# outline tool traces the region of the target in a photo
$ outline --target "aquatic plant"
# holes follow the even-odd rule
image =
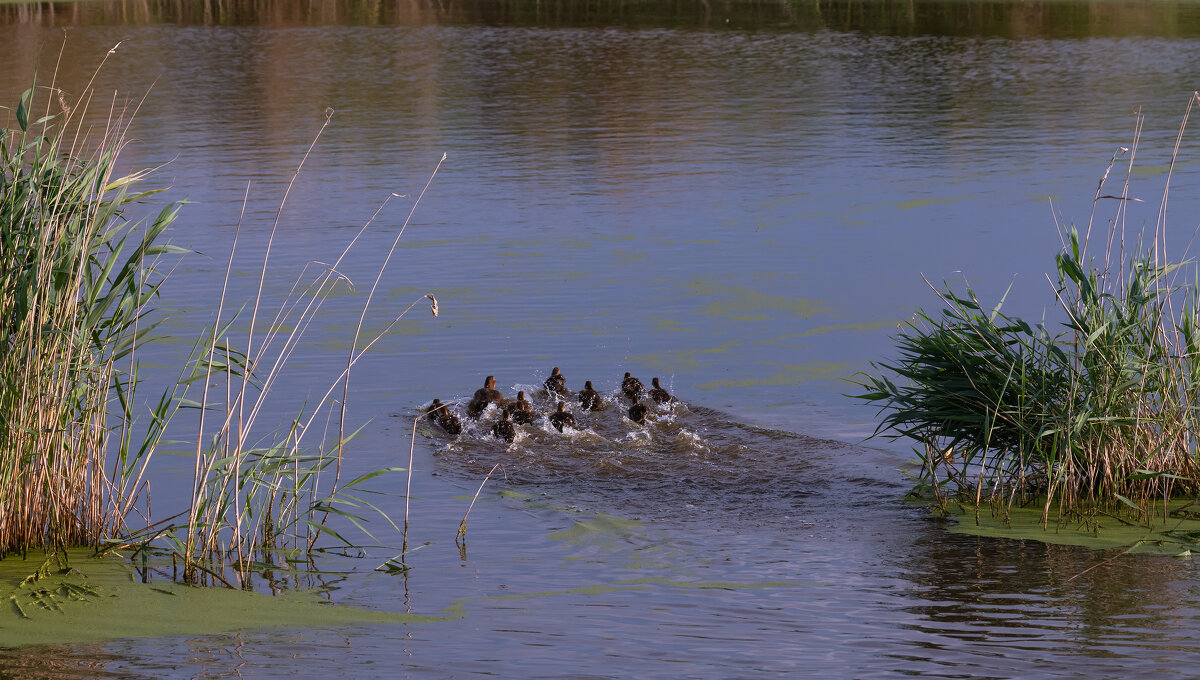
[[[145,318],[163,280],[154,258],[180,249],[157,242],[177,214],[179,204],[169,204],[150,221],[127,221],[125,210],[156,191],[134,191],[146,173],[113,174],[117,157],[124,144],[129,119],[117,107],[101,131],[84,127],[88,96],[69,106],[53,82],[47,87],[33,86],[20,96],[8,127],[0,129],[0,554],[36,547],[91,544],[126,530],[125,520],[144,485],[142,474],[162,434],[160,418],[167,406],[160,404],[139,442],[134,436],[134,401],[138,378],[137,351],[156,325]]]
[[[1152,240],[1127,243],[1124,233],[1130,181],[1119,196],[1102,195],[1108,170],[1099,183],[1093,205],[1103,200],[1115,200],[1118,206],[1099,261],[1088,253],[1092,221],[1082,235],[1073,227],[1064,231],[1062,249],[1055,257],[1056,324],[1032,324],[1002,311],[1005,298],[987,310],[969,287],[958,293],[949,285],[937,293],[944,308],[938,313],[919,312],[896,335],[897,358],[873,364],[879,375],[865,375],[863,399],[877,403],[884,415],[875,434],[915,440],[923,465],[918,490],[944,501],[953,497],[1002,507],[1039,498],[1044,523],[1057,513],[1126,509],[1148,521],[1155,501],[1178,495],[1200,491],[1200,410],[1200,289],[1194,263],[1168,263],[1165,236],[1165,188]],[[1119,149],[1109,167],[1128,151],[1131,170],[1143,123],[1139,119],[1132,147]]]
[[[348,482],[341,477],[345,445],[355,434],[346,430],[351,368],[412,309],[426,300],[436,317],[439,304],[432,294],[418,297],[372,337],[362,337],[366,316],[385,270],[436,169],[400,227],[364,301],[344,367],[316,403],[283,425],[262,422],[265,404],[303,336],[334,287],[354,285],[338,267],[395,194],[388,196],[332,264],[309,263],[278,306],[269,305],[263,293],[279,219],[297,176],[331,118],[331,109],[288,185],[269,233],[253,303],[231,315],[226,309],[232,264],[242,226],[239,222],[213,324],[200,334],[179,372],[148,411],[148,422],[138,423],[138,349],[151,339],[151,303],[165,280],[154,258],[186,251],[156,242],[178,214],[180,203],[171,203],[151,221],[126,221],[126,208],[158,191],[132,191],[148,172],[113,177],[113,167],[125,142],[130,116],[113,115],[96,141],[83,121],[90,84],[78,104],[68,105],[53,85],[25,91],[13,113],[17,125],[0,131],[0,423],[0,552],[79,545],[162,549],[183,563],[183,581],[246,587],[245,575],[255,570],[279,568],[325,549],[318,541],[325,534],[341,549],[358,548],[327,520],[337,517],[365,530],[363,509],[388,517],[368,499],[367,481],[399,467],[370,471]],[[197,410],[192,487],[185,510],[152,524],[147,469],[175,416],[184,408]],[[57,94],[58,109],[31,120],[37,93]],[[141,513],[146,527],[131,530],[130,513]]]
[[[338,286],[354,287],[352,280],[340,271],[342,261],[395,195],[389,194],[331,264],[312,263],[299,274],[260,338],[255,333],[260,317],[269,313],[263,290],[279,220],[296,179],[333,115],[332,108],[296,169],[279,204],[264,251],[256,294],[249,308],[243,350],[233,350],[229,331],[238,315],[225,319],[226,294],[241,227],[239,223],[227,268],[215,320],[190,360],[191,371],[180,384],[202,383],[202,394],[195,406],[201,413],[196,439],[192,499],[186,524],[159,533],[172,541],[175,553],[185,562],[184,581],[205,581],[210,577],[231,586],[220,572],[228,566],[238,582],[255,569],[282,567],[279,559],[304,561],[323,549],[316,544],[322,534],[331,536],[340,550],[361,548],[327,523],[330,514],[348,521],[373,540],[361,512],[372,511],[406,534],[398,526],[366,496],[377,492],[362,485],[383,473],[404,470],[395,466],[370,471],[346,483],[341,477],[345,445],[357,432],[346,432],[350,375],[355,363],[419,304],[428,301],[432,315],[438,316],[438,300],[430,293],[414,300],[371,338],[363,339],[362,332],[367,314],[384,273],[411,218],[445,158],[444,154],[398,230],[365,298],[343,370],[333,380],[309,412],[297,414],[282,432],[274,428],[259,436],[258,420],[288,361],[329,294]],[[311,446],[307,442],[317,436],[322,439]],[[328,437],[331,422],[337,434]]]

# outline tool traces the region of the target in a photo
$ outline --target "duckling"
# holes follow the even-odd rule
[[[501,419],[494,424],[491,431],[492,435],[498,439],[511,443],[515,440],[516,431],[507,411],[502,412]]]
[[[494,376],[488,375],[484,382],[484,386],[475,392],[472,400],[467,407],[467,414],[473,418],[478,418],[481,413],[487,408],[488,404],[493,403],[503,406],[504,400],[503,396],[499,391],[495,389],[496,382]]]
[[[649,396],[655,400],[659,404],[671,402],[673,398],[660,384],[659,378],[655,376],[652,380],[653,387],[649,392]]]
[[[435,422],[450,435],[457,435],[461,433],[462,427],[461,423],[455,414],[450,410],[449,406],[440,402],[440,400],[435,398],[432,403],[425,411],[426,416]]]
[[[562,375],[558,367],[554,367],[550,376],[543,382],[547,392],[561,396],[567,396],[569,393],[565,384],[565,376]]]
[[[643,391],[643,385],[640,380],[632,376],[630,372],[626,372],[621,386],[622,391],[627,397],[636,401],[636,397]]]
[[[535,418],[532,404],[525,397],[524,391],[519,391],[516,400],[507,404],[504,409],[515,424],[528,424],[533,422]]]
[[[566,411],[566,402],[558,402],[557,411],[550,416],[550,422],[559,432],[563,432],[564,427],[576,428],[576,423],[572,414]]]
[[[638,397],[635,394],[632,398],[633,404],[628,410],[628,418],[635,423],[644,424],[648,408],[648,407],[640,402]]]
[[[593,386],[591,381],[585,381],[585,388],[578,393],[578,397],[581,407],[590,410],[597,410],[601,408],[602,404],[600,396],[598,392],[594,390]]]
[[[434,398],[431,404],[423,409],[422,412],[427,417],[433,418],[446,406],[438,398]]]

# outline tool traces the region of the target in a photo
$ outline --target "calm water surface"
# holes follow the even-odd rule
[[[404,461],[414,409],[433,398],[464,399],[491,373],[505,393],[535,389],[556,364],[576,390],[588,379],[611,395],[624,371],[661,379],[681,399],[644,430],[621,420],[618,410],[579,416],[586,431],[565,438],[536,423],[507,448],[475,431],[455,441],[425,429],[417,440],[414,489],[412,569],[405,578],[370,571],[397,551],[398,538],[325,580],[335,602],[458,617],[449,622],[377,628],[142,640],[4,651],[0,665],[21,676],[473,677],[953,677],[1192,676],[1200,654],[1200,582],[1191,560],[1092,552],[1076,548],[959,536],[902,499],[910,456],[902,446],[866,441],[875,413],[843,397],[851,375],[888,356],[895,326],[934,299],[924,281],[969,280],[990,300],[1012,283],[1011,310],[1038,319],[1049,301],[1056,221],[1086,223],[1097,182],[1117,147],[1130,144],[1138,109],[1147,117],[1130,193],[1147,201],[1130,212],[1130,230],[1153,223],[1180,117],[1200,78],[1200,19],[1192,6],[1058,3],[837,4],[622,12],[609,7],[451,5],[438,11],[352,3],[310,3],[307,10],[235,11],[129,2],[0,8],[0,103],[13,105],[39,63],[46,74],[70,25],[58,82],[78,92],[109,48],[124,40],[99,73],[95,111],[144,95],[123,160],[130,169],[156,165],[169,197],[189,199],[171,239],[200,252],[181,263],[164,293],[177,342],[149,359],[167,372],[212,313],[248,181],[252,191],[235,265],[236,299],[250,297],[267,232],[289,178],[331,107],[334,115],[292,191],[272,258],[272,292],[281,295],[304,262],[330,261],[390,193],[398,193],[342,269],[358,289],[329,301],[274,404],[281,417],[306,398],[317,398],[341,368],[365,289],[442,153],[448,155],[409,227],[368,324],[377,329],[426,291],[439,297],[440,317],[414,312],[358,366],[349,403],[355,424],[368,423],[352,454],[352,472]],[[1183,255],[1200,215],[1196,137],[1185,136],[1168,212],[1170,241]],[[464,553],[453,538],[474,489],[496,462],[504,463],[473,510]],[[184,483],[189,461],[166,457],[161,488]]]

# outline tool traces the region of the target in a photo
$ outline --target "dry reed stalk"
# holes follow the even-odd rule
[[[197,441],[192,502],[184,537],[177,542],[178,555],[185,563],[185,581],[203,576],[189,567],[198,563],[232,566],[239,584],[258,554],[270,561],[268,551],[281,547],[280,538],[311,555],[321,534],[328,533],[348,547],[352,545],[326,524],[330,514],[341,515],[362,528],[359,516],[336,507],[341,504],[379,509],[364,499],[348,493],[355,486],[391,468],[373,472],[342,485],[341,462],[345,443],[354,433],[346,434],[345,424],[349,374],[356,362],[423,300],[428,299],[436,316],[438,303],[432,295],[421,296],[398,315],[381,331],[360,347],[361,331],[374,294],[400,238],[445,158],[444,154],[409,212],[378,272],[364,304],[345,367],[309,412],[297,415],[283,438],[263,448],[253,448],[248,444],[267,399],[332,286],[353,283],[338,270],[347,254],[396,194],[388,195],[332,264],[312,263],[322,269],[310,280],[307,265],[290,287],[262,338],[255,338],[256,324],[265,304],[263,292],[271,245],[292,186],[333,114],[327,110],[326,120],[293,174],[276,213],[263,261],[258,288],[251,306],[245,353],[232,353],[226,333],[232,321],[222,317],[232,254],[214,328],[205,341],[207,356],[195,362],[195,371],[206,383],[200,402],[202,412]],[[331,450],[320,444],[315,452],[306,453],[302,447],[313,424],[324,410],[327,425],[333,420],[338,432]],[[223,370],[226,390],[223,402],[215,400],[208,387],[217,370]],[[215,408],[225,416],[213,432],[207,431],[203,414]],[[333,481],[328,491],[321,490],[322,471],[333,466]],[[330,399],[339,385],[344,392],[341,400]]]
[[[470,504],[461,521],[456,537],[456,542],[465,539],[467,528],[467,520],[474,505],[484,486],[496,470],[501,467],[501,463],[496,463],[483,480],[474,495]]]

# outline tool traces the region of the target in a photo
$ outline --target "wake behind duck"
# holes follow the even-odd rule
[[[742,508],[761,507],[765,495],[783,511],[815,493],[824,493],[835,461],[854,445],[743,424],[722,412],[691,404],[673,395],[661,402],[651,390],[627,396],[620,378],[594,392],[596,396],[585,401],[576,393],[545,389],[541,378],[507,388],[518,393],[518,398],[484,404],[477,419],[463,418],[458,435],[442,429],[431,417],[425,431],[435,444],[434,454],[441,471],[478,481],[498,463],[503,465],[505,485],[534,486],[547,493],[558,487],[575,502],[595,502],[600,508],[622,507],[648,516],[716,505]],[[443,403],[443,409],[461,410],[465,397]],[[660,380],[654,380],[654,389],[667,391]],[[517,423],[518,412],[529,421]]]

